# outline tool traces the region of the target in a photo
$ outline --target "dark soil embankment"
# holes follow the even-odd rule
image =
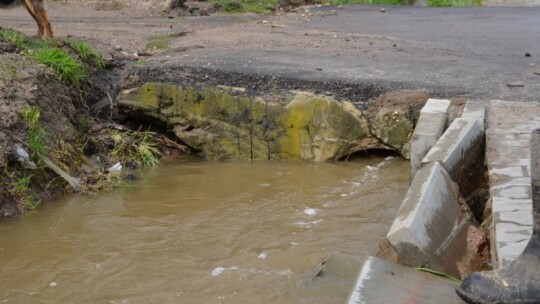
[[[124,63],[120,61],[110,61],[103,64],[96,58],[87,57],[63,39],[46,42],[34,40],[0,29],[4,33],[0,42],[0,128],[0,217],[10,217],[35,208],[43,200],[55,195],[77,191],[88,192],[120,186],[125,179],[133,176],[128,169],[154,164],[160,155],[176,152],[183,147],[162,136],[133,124],[134,130],[116,123],[113,102],[116,93],[118,76]],[[44,49],[61,51],[82,64],[81,71],[85,76],[80,80],[66,79],[56,65],[50,63],[38,64],[37,54]],[[106,170],[119,162],[125,169],[119,174]]]

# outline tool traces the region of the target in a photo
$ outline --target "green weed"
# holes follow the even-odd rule
[[[10,42],[22,50],[24,54],[32,58],[39,63],[49,66],[58,74],[61,79],[77,85],[86,75],[85,66],[80,62],[72,57],[66,52],[59,47],[56,40],[49,39],[45,40],[41,39],[32,39],[21,33],[13,30],[0,29],[0,40]],[[88,44],[69,39],[65,41],[77,54],[82,60],[87,61],[92,57],[99,69],[103,69],[105,64],[103,58],[90,48]]]
[[[415,267],[415,271],[416,270],[432,274],[438,276],[443,277],[456,282],[460,283],[462,282],[460,279],[448,274],[431,269],[427,268],[419,267]]]
[[[6,29],[0,29],[0,40],[7,41],[11,43],[17,47],[22,50],[35,49],[48,47],[52,47],[56,44],[54,40],[32,39],[20,32],[12,30]]]
[[[407,5],[409,0],[330,0],[329,3],[334,5],[355,4],[359,4],[378,5]]]
[[[146,167],[156,166],[159,162],[158,156],[159,152],[155,143],[153,142],[151,133],[145,132],[140,142],[137,147],[137,159],[140,166]]]
[[[11,182],[11,187],[9,191],[13,196],[19,198],[21,206],[29,210],[33,210],[40,204],[40,200],[36,198],[34,194],[30,188],[31,180],[32,182],[33,175],[24,175],[17,179],[14,178],[15,173],[11,174],[11,178],[16,180],[12,184]]]
[[[148,38],[147,39],[148,43],[147,41],[146,49],[161,49],[159,50],[167,49],[170,47],[171,41],[171,36],[169,35],[158,35],[156,36],[152,36]]]
[[[30,150],[31,159],[35,162],[38,167],[43,167],[43,162],[40,156],[45,154],[44,136],[46,136],[46,132],[39,122],[40,112],[36,107],[24,107],[23,110],[23,117],[28,127],[27,139],[27,143]]]
[[[123,7],[122,2],[118,1],[119,0],[114,0],[112,4],[112,9],[115,10],[119,10]]]
[[[0,29],[0,40],[9,42],[21,49],[26,49],[29,42],[29,38],[25,35],[19,32],[11,30],[5,29]]]
[[[139,59],[133,63],[135,64],[133,65],[141,66],[145,64],[146,63],[145,60]]]
[[[268,12],[277,5],[277,0],[242,0],[238,1],[224,0],[210,0],[211,3],[217,3],[221,5],[220,11],[231,13],[243,12],[264,13]]]
[[[13,186],[12,191],[13,193],[22,194],[26,193],[29,189],[29,186],[33,175],[26,175],[17,180],[17,181]]]
[[[114,143],[114,147],[111,151],[111,156],[117,159],[124,159],[134,161],[138,166],[145,167],[156,166],[159,162],[159,151],[153,139],[154,134],[150,132],[131,132],[125,135],[115,130],[110,136]]]
[[[460,7],[477,6],[481,6],[482,4],[481,0],[428,0],[428,6],[435,7]]]
[[[83,61],[87,62],[91,59],[93,59],[98,68],[102,70],[104,69],[105,65],[104,61],[102,56],[93,50],[90,45],[85,42],[72,39],[66,39],[65,41],[77,54]]]
[[[46,48],[44,49],[40,49],[35,52],[33,56],[37,62],[48,66],[52,68],[59,75],[61,79],[74,84],[78,84],[80,81],[86,77],[86,73],[84,65],[77,61],[64,51],[59,49]]]
[[[89,120],[87,116],[83,116],[79,118],[77,122],[77,126],[82,130],[87,130],[89,127]]]

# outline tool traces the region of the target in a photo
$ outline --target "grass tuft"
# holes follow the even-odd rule
[[[58,41],[54,40],[32,39],[21,33],[16,31],[4,29],[0,29],[0,41],[8,41],[23,51],[23,53],[38,62],[52,68],[62,80],[66,81],[72,84],[79,84],[81,80],[87,76],[85,65],[80,61],[74,58],[59,46]],[[104,69],[105,64],[103,59],[99,54],[92,50],[88,44],[84,42],[76,41],[72,39],[66,39],[66,43],[84,62],[88,62],[89,59],[93,59],[96,65],[100,69]]]
[[[30,39],[25,35],[19,32],[11,30],[5,29],[0,29],[0,40],[9,42],[11,43],[20,49],[26,49]]]
[[[476,6],[480,6],[482,5],[481,0],[428,0],[428,6],[435,7],[463,7]]]
[[[378,5],[405,5],[409,3],[411,1],[405,0],[330,0],[329,3],[333,5],[357,4]]]
[[[27,143],[30,150],[30,154],[32,161],[34,161],[38,167],[43,167],[43,162],[40,156],[45,154],[45,150],[44,137],[46,136],[46,132],[39,122],[40,112],[36,107],[24,107],[23,110],[23,117],[28,127],[27,139]]]
[[[155,133],[147,132],[130,132],[128,136],[124,136],[122,132],[114,131],[110,136],[114,143],[114,148],[111,152],[111,156],[118,159],[127,159],[135,162],[137,166],[144,167],[150,167],[159,164],[159,155],[160,153],[153,139]]]
[[[11,181],[9,184],[8,192],[20,201],[20,205],[24,208],[28,210],[32,210],[36,209],[40,202],[40,201],[34,194],[30,187],[32,180],[34,176],[31,173],[30,175],[22,174],[22,176],[18,177],[19,174],[14,172],[9,175]]]
[[[72,39],[66,39],[65,41],[77,54],[83,61],[87,62],[91,59],[93,60],[98,68],[102,70],[104,69],[105,65],[104,61],[102,56],[93,50],[90,45],[85,42]]]
[[[149,167],[157,165],[159,162],[158,156],[159,152],[155,143],[153,142],[151,133],[147,132],[144,132],[143,136],[137,147],[136,155],[137,155],[137,163],[143,167]]]
[[[68,54],[62,50],[58,49],[48,48],[40,49],[35,52],[33,56],[37,62],[46,65],[50,67],[58,74],[60,78],[68,82],[75,84],[79,84],[81,80],[86,77],[86,73],[84,65],[73,58]]]

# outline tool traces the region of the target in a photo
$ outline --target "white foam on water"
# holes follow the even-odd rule
[[[377,167],[373,167],[368,165],[367,167],[366,165],[366,169],[370,172],[374,171],[378,169]]]
[[[235,266],[230,267],[226,268],[227,267],[223,267],[219,266],[221,267],[217,267],[212,271],[211,275],[214,276],[218,276],[220,275],[226,271],[235,270],[239,270],[239,268]]]
[[[225,268],[223,267],[217,267],[212,271],[211,275],[214,276],[218,276],[222,274],[225,270]]]
[[[320,220],[316,220],[309,222],[299,221],[294,224],[300,227],[310,228],[315,225],[323,221],[319,219]]]
[[[212,272],[212,276],[218,276],[222,274],[227,271],[237,271],[244,275],[249,273],[250,274],[276,275],[283,276],[291,276],[295,273],[289,269],[281,270],[270,270],[270,271],[258,269],[259,268],[248,268],[250,269],[241,268],[234,266],[232,267],[216,267]]]
[[[320,209],[311,208],[307,208],[305,209],[304,209],[303,213],[307,215],[312,216],[316,215],[320,210]]]
[[[265,259],[267,256],[268,255],[264,252],[263,252],[259,254],[258,257],[260,259]]]
[[[334,202],[327,202],[323,204],[323,207],[328,208],[328,207],[332,207],[334,204]]]
[[[286,276],[290,276],[294,274],[294,272],[289,269],[282,270],[278,270],[266,271],[255,268],[252,268],[248,270],[249,273],[256,274],[273,275]]]
[[[58,286],[58,283],[54,281],[50,283],[49,286],[50,287],[54,287]]]

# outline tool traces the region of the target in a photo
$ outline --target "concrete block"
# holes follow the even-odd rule
[[[524,210],[514,210],[510,211],[505,211],[493,213],[494,214],[494,218],[497,223],[512,223],[519,226],[533,226],[533,222],[532,211]]]
[[[458,194],[457,187],[445,170],[437,161],[427,164],[418,171],[401,205],[397,215],[387,235],[388,240],[405,265],[412,266],[427,266],[453,274],[458,274],[457,262],[466,254],[467,246],[457,241],[462,239],[466,241],[466,232],[469,227],[468,222],[463,218],[461,210],[457,200]],[[449,252],[453,253],[448,257]]]
[[[523,179],[515,179],[506,183],[491,187],[490,190],[491,197],[495,198],[496,197],[501,197],[511,199],[532,199],[532,194],[530,182],[530,179],[525,180]]]
[[[369,257],[363,266],[359,274],[352,290],[346,302],[348,304],[386,304],[390,303],[403,304],[407,303],[426,304],[459,304],[463,303],[454,291],[460,284],[446,279],[422,272],[417,271],[411,268],[396,264],[373,257]]]
[[[493,167],[489,169],[489,173],[491,184],[497,184],[501,181],[505,181],[505,180],[513,178],[517,178],[530,177],[529,167],[525,166],[506,166],[502,167]]]
[[[451,103],[449,100],[435,99],[428,99],[420,113],[419,119],[413,134],[411,141],[411,154],[410,158],[411,168],[411,180],[419,169],[423,158],[435,144],[447,127],[448,110]]]
[[[532,226],[528,226],[518,225],[514,223],[495,223],[495,242],[491,242],[495,244],[493,255],[497,257],[498,259],[496,267],[500,268],[505,266],[511,262],[523,252],[532,234]]]
[[[491,244],[493,264],[495,268],[504,266],[512,262],[524,249],[530,237],[532,230],[532,208],[530,172],[530,141],[531,131],[536,127],[540,126],[540,104],[536,102],[513,102],[492,100],[487,105],[486,153],[486,159],[489,172],[490,190],[493,220],[491,235]]]
[[[492,198],[492,213],[501,212],[512,211],[523,210],[528,212],[532,214],[532,199],[513,199],[500,196],[496,197],[491,196]]]
[[[485,128],[485,115],[486,109],[485,102],[481,101],[474,101],[468,100],[470,101],[467,101],[463,111],[462,118],[471,119],[475,119],[477,122],[482,132],[484,132]]]
[[[476,119],[464,118],[455,119],[428,154],[422,159],[422,164],[440,161],[449,174],[455,181],[459,181],[460,174],[466,173],[468,168],[476,162],[480,154],[482,142],[484,134],[480,128]]]

